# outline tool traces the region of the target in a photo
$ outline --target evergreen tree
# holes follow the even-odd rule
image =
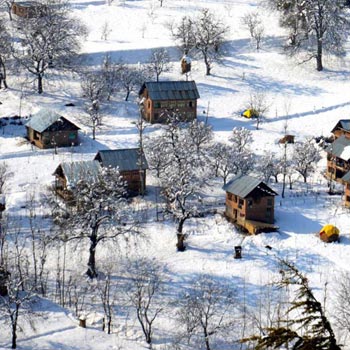
[[[286,314],[291,317],[287,320],[278,320],[278,326],[265,329],[266,333],[261,336],[255,336],[243,341],[247,341],[256,340],[255,350],[264,350],[268,348],[279,349],[288,346],[288,349],[295,350],[339,350],[341,349],[337,342],[331,325],[320,302],[315,297],[309,285],[307,277],[303,274],[291,263],[285,260],[280,260],[281,266],[281,279],[276,285],[281,288],[290,287],[295,287],[295,297],[291,302]]]

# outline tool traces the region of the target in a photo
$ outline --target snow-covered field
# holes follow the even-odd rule
[[[267,150],[281,151],[276,141],[283,136],[284,126],[288,119],[288,133],[295,135],[298,142],[309,136],[328,136],[339,119],[347,119],[350,112],[348,93],[350,89],[350,54],[341,61],[326,56],[324,72],[316,72],[313,61],[301,65],[284,55],[281,48],[284,32],[279,28],[276,16],[261,9],[266,32],[261,51],[256,52],[250,39],[248,30],[241,25],[240,17],[247,12],[258,8],[258,0],[165,0],[162,9],[156,0],[114,0],[109,7],[104,1],[71,0],[74,15],[82,19],[90,29],[89,35],[83,46],[83,53],[90,58],[89,64],[97,64],[108,51],[113,59],[136,65],[147,61],[153,48],[167,48],[171,55],[172,69],[160,78],[181,80],[179,54],[165,24],[206,7],[214,11],[230,27],[225,56],[220,63],[214,65],[211,76],[205,76],[204,62],[194,59],[190,78],[195,80],[201,97],[198,102],[198,115],[203,121],[209,103],[209,121],[218,140],[227,140],[234,126],[251,129],[254,138],[253,149],[258,155]],[[285,200],[277,196],[275,216],[279,232],[244,238],[218,214],[185,223],[185,231],[189,233],[188,248],[184,253],[176,252],[175,225],[171,222],[147,222],[142,229],[148,240],[140,239],[128,253],[132,256],[149,256],[166,265],[169,283],[174,289],[174,294],[187,286],[190,276],[205,273],[227,280],[238,289],[247,286],[252,304],[259,299],[260,286],[268,284],[278,273],[275,256],[291,259],[308,278],[318,297],[323,300],[325,282],[332,291],[341,272],[350,270],[350,226],[349,213],[342,205],[340,196],[327,196],[327,183],[322,175],[327,165],[324,151],[317,172],[311,180],[312,192],[299,182],[294,184],[294,190],[288,191]],[[44,107],[53,109],[79,123],[83,129],[80,146],[69,149],[59,149],[57,155],[51,150],[34,149],[24,140],[25,126],[8,125],[0,130],[0,159],[5,161],[13,175],[9,180],[6,189],[7,214],[25,220],[27,212],[24,208],[29,193],[35,192],[39,196],[53,180],[52,173],[61,161],[92,159],[97,150],[136,146],[138,110],[134,94],[127,103],[118,97],[104,107],[104,120],[94,142],[91,137],[91,130],[84,125],[83,103],[77,78],[66,73],[63,79],[50,80],[44,87],[45,92],[40,96],[34,92],[31,85],[21,85],[21,77],[10,77],[8,90],[0,90],[0,116],[27,115]],[[135,317],[120,313],[116,318],[113,335],[108,335],[100,331],[100,308],[96,305],[96,313],[89,313],[87,329],[80,328],[72,313],[48,300],[42,299],[36,303],[41,315],[36,319],[34,328],[24,325],[18,336],[19,349],[144,349],[146,346]],[[254,122],[238,116],[251,92],[261,89],[266,93],[270,106],[267,118],[256,131]],[[172,309],[168,306],[167,312],[155,326],[156,349],[164,349],[175,329]],[[341,243],[325,244],[314,234],[326,223],[335,224],[342,234]],[[85,272],[86,249],[71,247],[70,269],[76,269],[81,276]],[[98,248],[98,262],[118,261],[111,247]],[[10,348],[10,329],[1,324],[0,348]],[[101,40],[101,28],[106,21],[112,30],[108,40]],[[241,244],[243,248],[243,259],[233,260],[233,246]],[[219,187],[214,189],[215,197],[224,199],[224,193]],[[156,125],[147,127],[146,132],[153,133],[158,129]],[[328,297],[327,308],[332,311],[332,298]],[[271,183],[274,189],[280,193],[280,184]],[[64,107],[67,102],[74,102],[76,107]],[[144,199],[151,202],[153,191]],[[45,212],[47,205],[43,201],[41,211]],[[148,183],[152,187],[155,179],[149,178]],[[117,256],[127,255],[123,248]],[[349,348],[346,339],[339,339]],[[273,250],[266,250],[268,244]]]

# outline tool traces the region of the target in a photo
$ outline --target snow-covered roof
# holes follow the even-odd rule
[[[159,82],[145,82],[139,92],[140,96],[146,88],[148,91],[149,97],[153,100],[159,101],[164,100],[191,100],[200,98],[196,85],[195,81],[161,81]]]
[[[254,189],[258,188],[265,192],[269,195],[278,195],[270,188],[259,179],[248,175],[237,175],[224,186],[222,187],[225,191],[233,194],[238,196],[242,198],[246,198]]]
[[[346,131],[350,131],[350,119],[341,119],[343,120],[339,120],[335,127],[333,128],[331,132],[333,133],[334,131],[338,129],[342,129]]]
[[[94,159],[101,162],[102,166],[107,167],[112,167],[116,168],[117,166],[120,171],[127,171],[138,170],[140,167],[140,152],[139,148],[134,148],[130,149],[124,149],[106,150],[102,150],[97,153]],[[142,153],[142,170],[148,169],[148,164],[146,159],[144,153]]]
[[[99,161],[94,160],[90,161],[63,162],[57,167],[53,175],[59,174],[61,168],[67,182],[67,187],[74,187],[77,182],[84,179],[85,180],[92,181],[96,180],[101,168]]]
[[[53,124],[59,120],[66,121],[71,124],[78,129],[80,129],[80,128],[65,118],[54,111],[49,109],[41,109],[41,110],[32,116],[30,120],[26,123],[26,127],[29,127],[36,131],[40,133],[44,131]]]
[[[342,136],[336,139],[331,145],[326,148],[326,152],[330,153],[335,156],[343,160],[348,161],[350,158],[350,139],[349,139],[343,135]]]

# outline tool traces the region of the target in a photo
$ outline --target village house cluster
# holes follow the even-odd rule
[[[99,150],[93,159],[87,161],[65,162],[60,163],[53,173],[55,177],[55,189],[58,195],[67,200],[72,200],[71,186],[80,178],[90,181],[97,175],[101,167],[107,167],[118,168],[121,176],[126,182],[128,195],[136,195],[146,193],[146,171],[148,167],[146,156],[140,148],[125,148],[127,149]],[[246,175],[237,175],[228,182],[223,188],[226,193],[226,204],[225,217],[245,232],[252,234],[279,230],[275,223],[274,213],[276,192],[258,178]],[[165,123],[175,115],[185,122],[197,119],[197,101],[199,94],[194,81],[161,81],[159,82],[145,82],[139,92],[142,116],[147,121],[151,123]],[[26,125],[27,137],[31,144],[39,148],[72,147],[79,144],[79,127],[68,119],[51,110],[41,110],[30,118]],[[333,129],[334,141],[326,148],[327,156],[327,168],[326,177],[331,181],[335,181],[345,185],[344,205],[350,208],[350,120],[340,120]],[[294,136],[288,134],[288,138],[280,139],[280,143],[294,143]],[[2,199],[0,211],[4,209],[4,204]]]

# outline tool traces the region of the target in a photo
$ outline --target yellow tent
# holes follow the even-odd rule
[[[331,242],[338,241],[339,239],[339,229],[333,225],[329,224],[327,224],[320,230],[319,235],[322,241],[327,242]]]
[[[245,111],[241,113],[241,116],[243,116],[247,118],[253,118],[257,116],[257,114],[255,110],[253,109],[246,109]]]

